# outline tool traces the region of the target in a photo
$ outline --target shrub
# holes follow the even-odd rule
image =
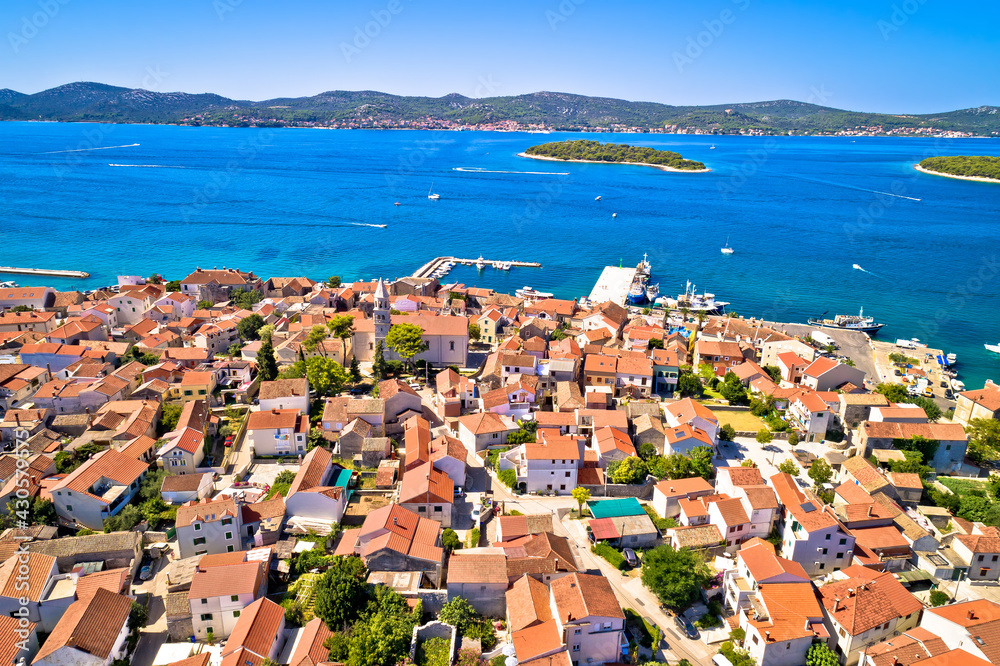
[[[619,570],[624,570],[627,565],[626,561],[623,555],[605,542],[601,542],[591,547],[593,553],[603,558],[614,566]]]
[[[942,605],[948,602],[950,598],[947,593],[938,590],[931,591],[929,599],[932,606],[935,607]]]
[[[454,529],[448,528],[442,532],[442,546],[448,551],[454,551],[459,549],[462,547],[462,543]]]
[[[719,438],[726,441],[733,441],[736,436],[736,432],[734,427],[730,424],[724,424],[720,430]]]
[[[507,486],[512,489],[517,485],[517,479],[516,472],[512,469],[507,469],[505,470],[501,470],[498,475],[498,479]]]
[[[481,533],[479,528],[473,528],[468,535],[468,547],[473,548],[478,547],[479,542]]]

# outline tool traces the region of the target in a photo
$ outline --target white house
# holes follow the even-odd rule
[[[304,378],[296,379],[281,379],[273,381],[261,381],[258,395],[260,411],[281,410],[288,410],[293,409],[304,414],[308,414],[310,405],[308,380]]]
[[[263,596],[266,590],[267,574],[264,562],[254,560],[235,564],[218,565],[196,570],[191,580],[188,597],[194,634],[197,639],[204,640],[210,632],[218,639],[224,639],[230,636],[239,618],[246,607]]]
[[[309,428],[309,418],[295,409],[273,410],[252,412],[247,421],[246,439],[257,455],[305,455]]]
[[[132,599],[99,587],[93,594],[82,598],[70,605],[35,657],[32,666],[107,666],[126,655],[125,641],[128,635],[128,618],[132,603]]]
[[[104,520],[115,515],[125,507],[137,491],[148,469],[147,464],[113,449],[109,449],[96,454],[56,484],[51,491],[53,502],[58,516],[71,524],[79,524],[96,531],[102,531]]]

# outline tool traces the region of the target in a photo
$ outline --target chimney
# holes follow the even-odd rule
[[[20,427],[20,417],[19,410],[15,412],[15,421],[17,426]]]
[[[897,666],[899,665],[899,661],[896,655],[893,655],[892,658],[891,666]]]
[[[840,598],[839,596],[834,598],[834,606],[833,611],[836,612],[840,610],[839,606],[840,602]]]
[[[765,631],[765,642],[771,641],[770,640],[770,631]]]
[[[868,508],[867,512],[867,516],[870,517],[872,516],[873,506],[874,505],[869,505]]]
[[[967,613],[967,617],[969,620],[973,620],[978,619],[975,617],[975,613],[974,609],[970,609]]]
[[[855,590],[854,588],[850,588],[849,587],[848,592],[849,597],[854,597],[855,595]]]

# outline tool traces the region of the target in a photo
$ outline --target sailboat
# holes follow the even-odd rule
[[[440,199],[440,195],[435,193],[433,193],[433,184],[432,182],[428,195],[428,199],[432,200],[436,200]]]
[[[711,151],[712,150],[716,149],[716,146],[714,144],[710,146]]]
[[[730,247],[728,242],[729,238],[727,235],[727,240],[725,245],[721,250],[722,253],[726,255],[730,255],[734,253],[734,249]]]

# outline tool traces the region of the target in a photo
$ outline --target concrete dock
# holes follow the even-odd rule
[[[474,259],[460,258],[448,256],[437,257],[423,265],[418,270],[413,273],[411,277],[422,278],[429,277],[440,267],[444,264],[451,262],[456,264],[475,265],[480,259]],[[525,267],[540,268],[541,264],[537,262],[506,260],[486,259],[482,259],[486,267],[491,267],[496,263],[508,263],[513,267]]]
[[[621,305],[625,304],[630,287],[635,277],[637,267],[624,267],[606,266],[589,296],[589,300],[594,303],[600,303],[611,301]]]
[[[91,277],[88,272],[81,271],[49,269],[24,268],[0,266],[0,273],[32,275],[61,277],[82,278]]]

